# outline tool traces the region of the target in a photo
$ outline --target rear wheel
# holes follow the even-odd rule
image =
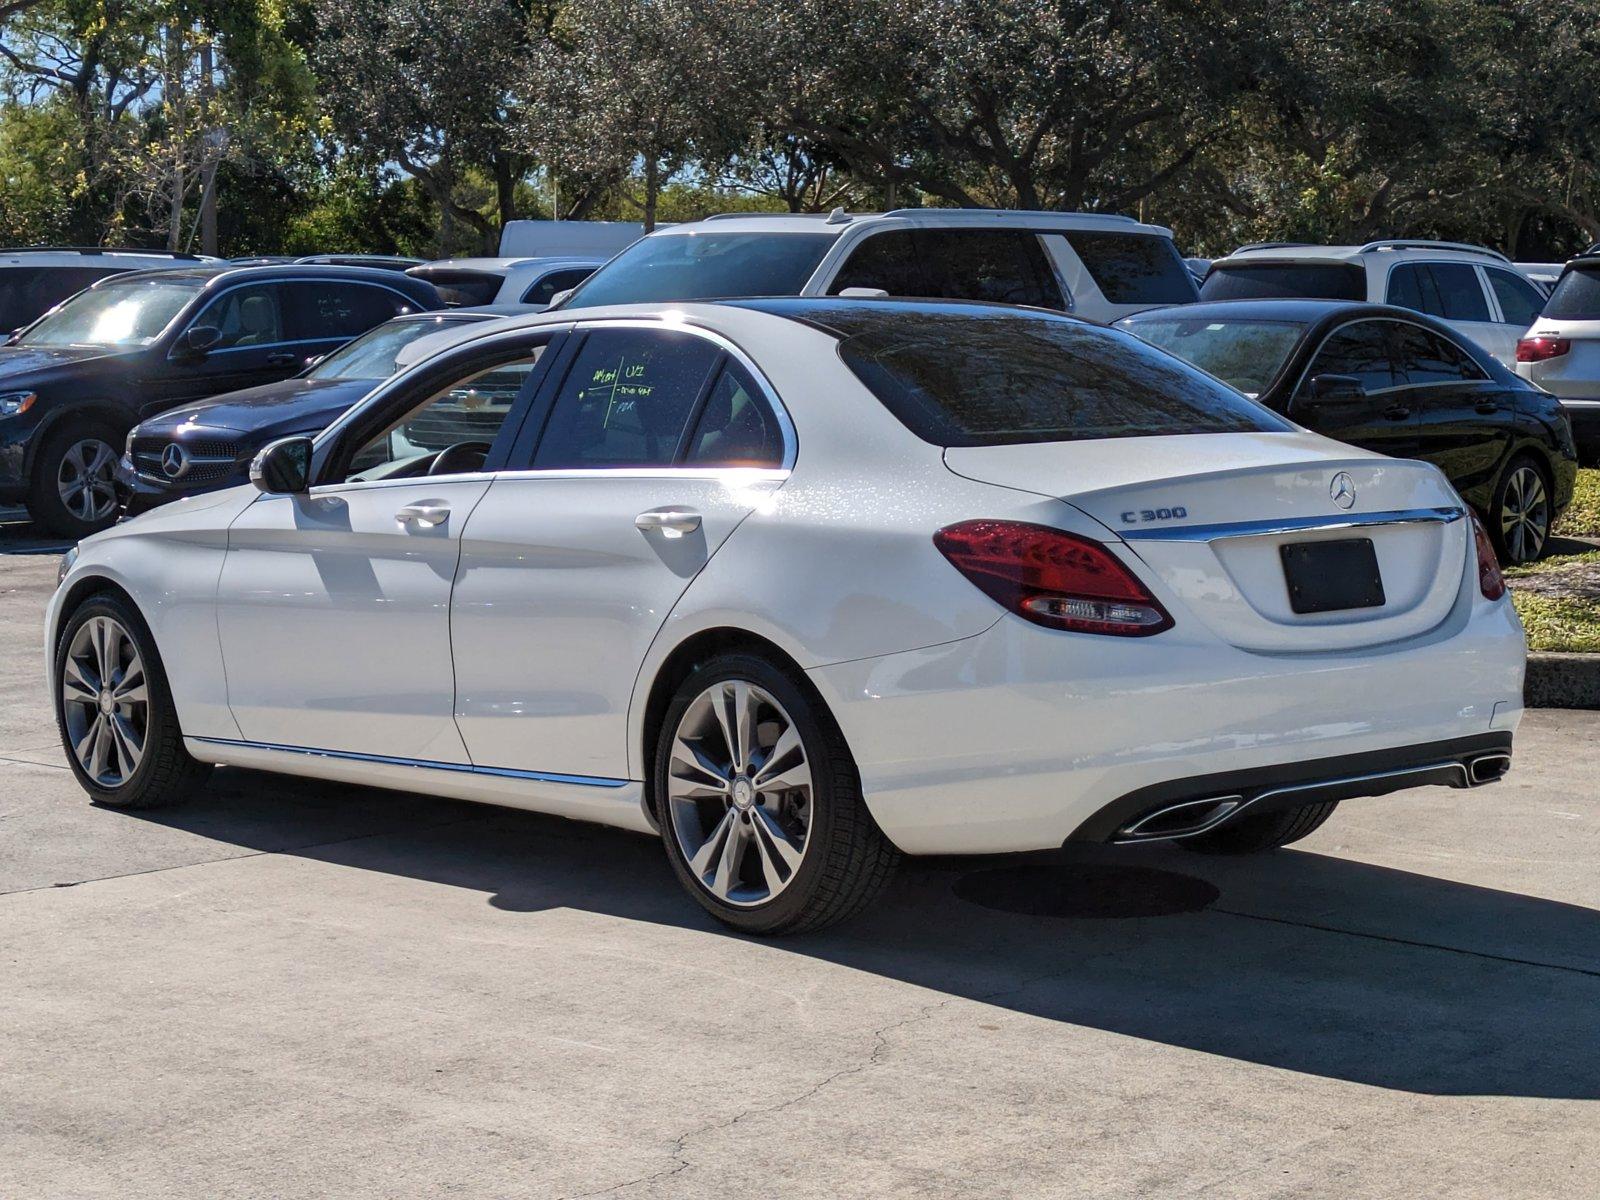
[[[186,752],[164,671],[147,627],[130,604],[117,595],[102,594],[85,601],[65,624],[56,652],[54,677],[58,726],[70,767],[82,786],[98,803],[137,810],[182,802],[204,782],[212,768],[195,760]]]
[[[1179,844],[1195,852],[1234,855],[1254,853],[1287,845],[1309,836],[1329,818],[1337,807],[1339,801],[1330,801],[1255,815],[1245,815],[1213,831],[1178,840]]]
[[[1533,458],[1523,455],[1511,460],[1497,490],[1489,523],[1496,551],[1503,565],[1514,566],[1535,561],[1542,554],[1555,516],[1547,475]]]
[[[40,447],[34,464],[27,503],[32,520],[49,533],[74,538],[81,538],[114,524],[118,509],[114,475],[118,458],[115,432],[109,425],[93,422],[51,432]]]
[[[818,929],[850,917],[865,907],[887,883],[898,857],[865,808],[855,766],[842,737],[824,707],[778,667],[752,654],[719,654],[696,668],[680,687],[666,713],[657,743],[654,779],[655,807],[670,863],[686,889],[713,916],[743,933],[776,934]]]

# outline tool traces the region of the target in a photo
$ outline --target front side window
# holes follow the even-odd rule
[[[534,455],[533,469],[582,469],[671,466],[720,350],[705,339],[688,333],[639,329],[599,329],[589,334],[556,395],[550,417]]]
[[[920,439],[941,446],[977,446],[1183,434],[1288,430],[1290,426],[1228,386],[1125,333],[1079,321],[1040,314],[965,306],[936,309],[866,305],[818,314],[819,320],[840,335],[840,356],[867,388]]]
[[[284,284],[252,284],[229,289],[209,304],[195,320],[190,328],[214,327],[220,336],[212,347],[213,351],[271,345],[289,340],[284,310]]]
[[[1154,305],[1191,303],[1197,298],[1197,291],[1193,278],[1169,239],[1155,235],[1104,231],[1077,230],[1066,233],[1066,239],[1108,302],[1115,304],[1135,304]]]
[[[1358,264],[1338,263],[1240,263],[1213,266],[1199,292],[1201,300],[1296,298],[1361,301],[1366,299],[1366,278],[1364,268]]]
[[[1276,377],[1304,334],[1304,326],[1293,322],[1166,317],[1136,319],[1122,326],[1146,341],[1223,380],[1249,394],[1261,394]]]
[[[1489,267],[1485,269],[1502,311],[1503,323],[1526,328],[1537,319],[1544,307],[1545,299],[1533,285],[1518,275],[1502,269]]]
[[[684,461],[687,465],[730,467],[777,467],[782,465],[784,447],[782,433],[775,415],[760,395],[759,389],[742,369],[730,363],[721,373],[709,396],[691,435]]]
[[[1396,374],[1393,348],[1385,323],[1374,321],[1362,321],[1345,326],[1328,337],[1314,358],[1305,376],[1307,382],[1323,374],[1354,377],[1368,393],[1392,388],[1405,381]]]
[[[576,268],[552,272],[540,278],[522,295],[521,302],[526,304],[541,305],[548,305],[553,297],[558,293],[575,287],[593,273],[593,268]]]
[[[352,455],[346,480],[354,482],[425,475],[456,474],[480,469],[535,369],[544,347],[536,347],[509,362],[479,368],[431,392],[427,399],[409,409],[401,418],[366,440]]]
[[[289,333],[294,340],[328,340],[353,338],[398,315],[411,311],[413,307],[402,295],[388,289],[354,282],[297,282],[286,285],[288,312],[291,319]]]
[[[18,344],[44,346],[86,346],[133,349],[151,344],[199,292],[205,280],[190,277],[186,279],[160,279],[114,280],[77,294],[55,311],[48,314],[18,339]]]
[[[1399,347],[1399,368],[1407,382],[1413,385],[1437,383],[1455,383],[1481,380],[1487,377],[1465,352],[1443,337],[1414,325],[1397,325],[1394,331]]]
[[[398,321],[383,324],[330,353],[308,372],[306,377],[317,379],[385,379],[397,370],[396,359],[402,349],[419,339],[462,322],[441,318]]]
[[[853,249],[828,288],[828,293],[836,296],[848,288],[867,288],[880,289],[892,296],[926,296],[929,285],[923,275],[912,232],[908,229],[885,231],[865,238]]]
[[[835,233],[790,232],[722,233],[712,231],[656,234],[640,239],[587,279],[563,308],[571,308],[630,303],[798,294],[834,243]]]

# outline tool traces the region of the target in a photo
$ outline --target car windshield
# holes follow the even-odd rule
[[[722,233],[713,231],[649,236],[635,243],[582,283],[563,309],[629,303],[798,294],[836,239],[834,233]]]
[[[1252,395],[1261,394],[1275,378],[1304,333],[1304,325],[1283,321],[1174,317],[1138,318],[1119,324],[1121,328]]]
[[[869,301],[855,309],[817,313],[816,321],[841,335],[840,356],[865,385],[917,436],[938,446],[973,446],[1224,432],[1282,432],[1292,426],[1217,380],[1127,334],[1081,321],[972,306],[894,309]]]
[[[1330,263],[1239,263],[1213,266],[1200,289],[1201,300],[1285,298],[1329,299],[1358,301],[1366,299],[1365,269],[1357,264]]]
[[[384,379],[396,371],[396,357],[403,348],[421,338],[462,322],[443,319],[392,321],[379,326],[328,355],[305,374],[308,379]]]
[[[202,278],[118,279],[79,293],[37,322],[17,339],[17,344],[43,346],[139,347],[151,344],[203,286]]]
[[[1568,319],[1600,319],[1600,270],[1575,266],[1565,271],[1547,301],[1541,315],[1545,317]]]

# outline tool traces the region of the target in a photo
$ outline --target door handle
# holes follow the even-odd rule
[[[286,365],[297,361],[298,356],[291,352],[275,352],[268,355],[265,361],[270,365]]]
[[[402,524],[414,524],[422,527],[431,528],[443,524],[450,515],[449,505],[441,504],[418,503],[404,506],[396,514],[396,520]]]
[[[1492,415],[1500,412],[1500,406],[1496,403],[1492,401],[1480,401],[1475,406],[1475,411],[1480,414],[1485,415]]]
[[[644,532],[659,530],[666,538],[680,538],[700,528],[702,521],[701,515],[691,509],[679,508],[661,508],[639,514],[635,519],[635,527]]]
[[[1411,416],[1411,408],[1400,405],[1394,405],[1385,409],[1383,414],[1387,419],[1395,421],[1405,420]]]

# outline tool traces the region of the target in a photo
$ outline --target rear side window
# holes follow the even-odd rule
[[[1565,269],[1543,310],[1543,315],[1547,317],[1569,319],[1600,319],[1600,270],[1576,266]]]
[[[1545,298],[1535,287],[1526,280],[1506,270],[1491,267],[1485,269],[1496,297],[1500,305],[1504,323],[1526,328],[1537,319],[1544,306]]]
[[[1441,316],[1450,320],[1485,322],[1490,320],[1489,308],[1475,268],[1465,263],[1435,263],[1427,265],[1439,295],[1442,308]]]
[[[743,370],[730,364],[721,373],[708,398],[691,436],[684,462],[696,466],[775,467],[782,465],[783,449],[782,435],[775,415],[761,397],[759,390]]]
[[[412,308],[401,295],[386,289],[352,282],[296,282],[288,285],[291,337],[297,340],[351,339]]]
[[[1331,263],[1251,263],[1213,266],[1200,290],[1201,300],[1220,300],[1274,298],[1300,298],[1362,301],[1366,299],[1366,280],[1364,268],[1357,264]]]
[[[1464,351],[1446,339],[1413,325],[1397,325],[1395,330],[1399,346],[1399,368],[1409,383],[1415,385],[1433,383],[1476,381],[1488,378]]]
[[[974,446],[1200,433],[1285,430],[1291,427],[1222,383],[1124,333],[1069,319],[975,309],[949,312],[870,311],[830,314],[826,323],[841,335],[840,356],[877,398],[918,437],[939,446]]]
[[[553,296],[562,291],[575,287],[586,279],[592,272],[592,268],[576,268],[552,272],[542,277],[529,287],[520,299],[522,303],[538,305],[548,305]]]
[[[1307,381],[1321,375],[1349,376],[1357,379],[1368,393],[1392,388],[1406,381],[1397,375],[1389,323],[1368,320],[1347,325],[1329,336],[1314,358],[1305,376]]]
[[[635,242],[584,282],[564,308],[628,303],[798,294],[835,241],[836,233],[784,232],[719,233],[713,229],[706,232],[653,234]]]
[[[847,288],[878,288],[893,296],[974,300],[1064,309],[1063,295],[1036,234],[1019,230],[891,230],[867,238],[855,249],[830,286],[829,293],[836,295]]]
[[[1079,230],[1066,233],[1065,237],[1108,302],[1116,304],[1176,304],[1193,302],[1198,297],[1193,278],[1169,239],[1153,235]]]
[[[534,455],[534,470],[666,466],[672,464],[703,388],[721,351],[704,339],[687,333],[628,329],[600,329],[589,334],[559,390],[547,424]]]

